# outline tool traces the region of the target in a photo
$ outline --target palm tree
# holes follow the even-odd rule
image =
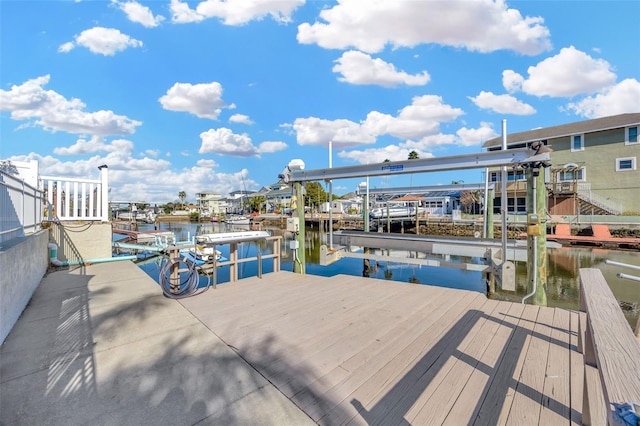
[[[185,191],[180,191],[178,195],[179,199],[180,199],[182,204],[182,208],[184,209],[184,200],[186,199],[187,195]]]
[[[410,160],[419,159],[419,154],[414,150],[413,150],[409,153],[408,158]]]

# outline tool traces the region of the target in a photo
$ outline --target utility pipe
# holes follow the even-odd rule
[[[57,258],[57,252],[58,248],[57,244],[53,243],[48,243],[49,255],[50,263],[55,266],[60,267],[75,265],[98,263],[102,263],[119,261],[126,260],[137,260],[137,255],[133,255],[116,257],[101,258],[89,259],[72,260],[62,261]]]

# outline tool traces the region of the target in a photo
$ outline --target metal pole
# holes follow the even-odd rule
[[[329,248],[333,250],[333,217],[332,213],[333,209],[332,202],[332,180],[329,180]],[[329,168],[332,168],[332,141],[329,141]]]
[[[369,211],[369,202],[370,198],[369,189],[369,176],[367,176],[366,179],[366,195],[365,200],[367,208],[366,209],[367,214],[366,212],[364,219],[364,231],[369,233],[370,229],[370,223],[368,211]]]
[[[294,272],[302,274],[305,274],[305,267],[306,263],[305,256],[305,225],[304,202],[304,195],[302,189],[302,185],[299,181],[294,184],[294,189],[297,196],[297,211],[299,222],[299,231],[296,236],[298,243],[298,249],[296,249],[296,256],[298,263],[294,258]]]
[[[488,231],[488,210],[489,202],[488,204],[489,194],[488,190],[489,174],[489,169],[485,167],[485,171],[484,194],[483,192],[484,200],[484,214],[483,216],[485,225],[483,229],[483,238],[487,239]]]
[[[501,227],[502,255],[503,264],[506,260],[507,240],[507,170],[506,166],[502,166],[501,169]],[[502,150],[507,151],[507,124],[506,119],[502,119]]]

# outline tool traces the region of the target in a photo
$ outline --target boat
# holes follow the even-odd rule
[[[387,207],[379,208],[375,208],[371,210],[369,216],[373,219],[380,219],[388,217],[393,218],[406,217],[410,217],[415,216],[416,211],[415,207],[409,206],[399,206],[395,207],[390,207],[387,212]]]
[[[231,217],[227,217],[225,221],[227,224],[234,225],[249,225],[250,223],[250,218],[249,218],[245,216],[235,216]]]
[[[201,266],[208,263],[219,262],[225,261],[227,259],[223,257],[220,251],[216,250],[212,247],[208,247],[204,245],[196,245],[195,247],[192,247],[188,250],[180,252],[185,259],[185,260],[189,261],[197,266]]]

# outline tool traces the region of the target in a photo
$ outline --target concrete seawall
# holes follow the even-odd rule
[[[48,263],[48,252],[47,245],[49,241],[49,231],[41,230],[35,234],[15,239],[4,244],[0,250],[0,291],[0,344],[2,344],[25,308],[46,272]]]

